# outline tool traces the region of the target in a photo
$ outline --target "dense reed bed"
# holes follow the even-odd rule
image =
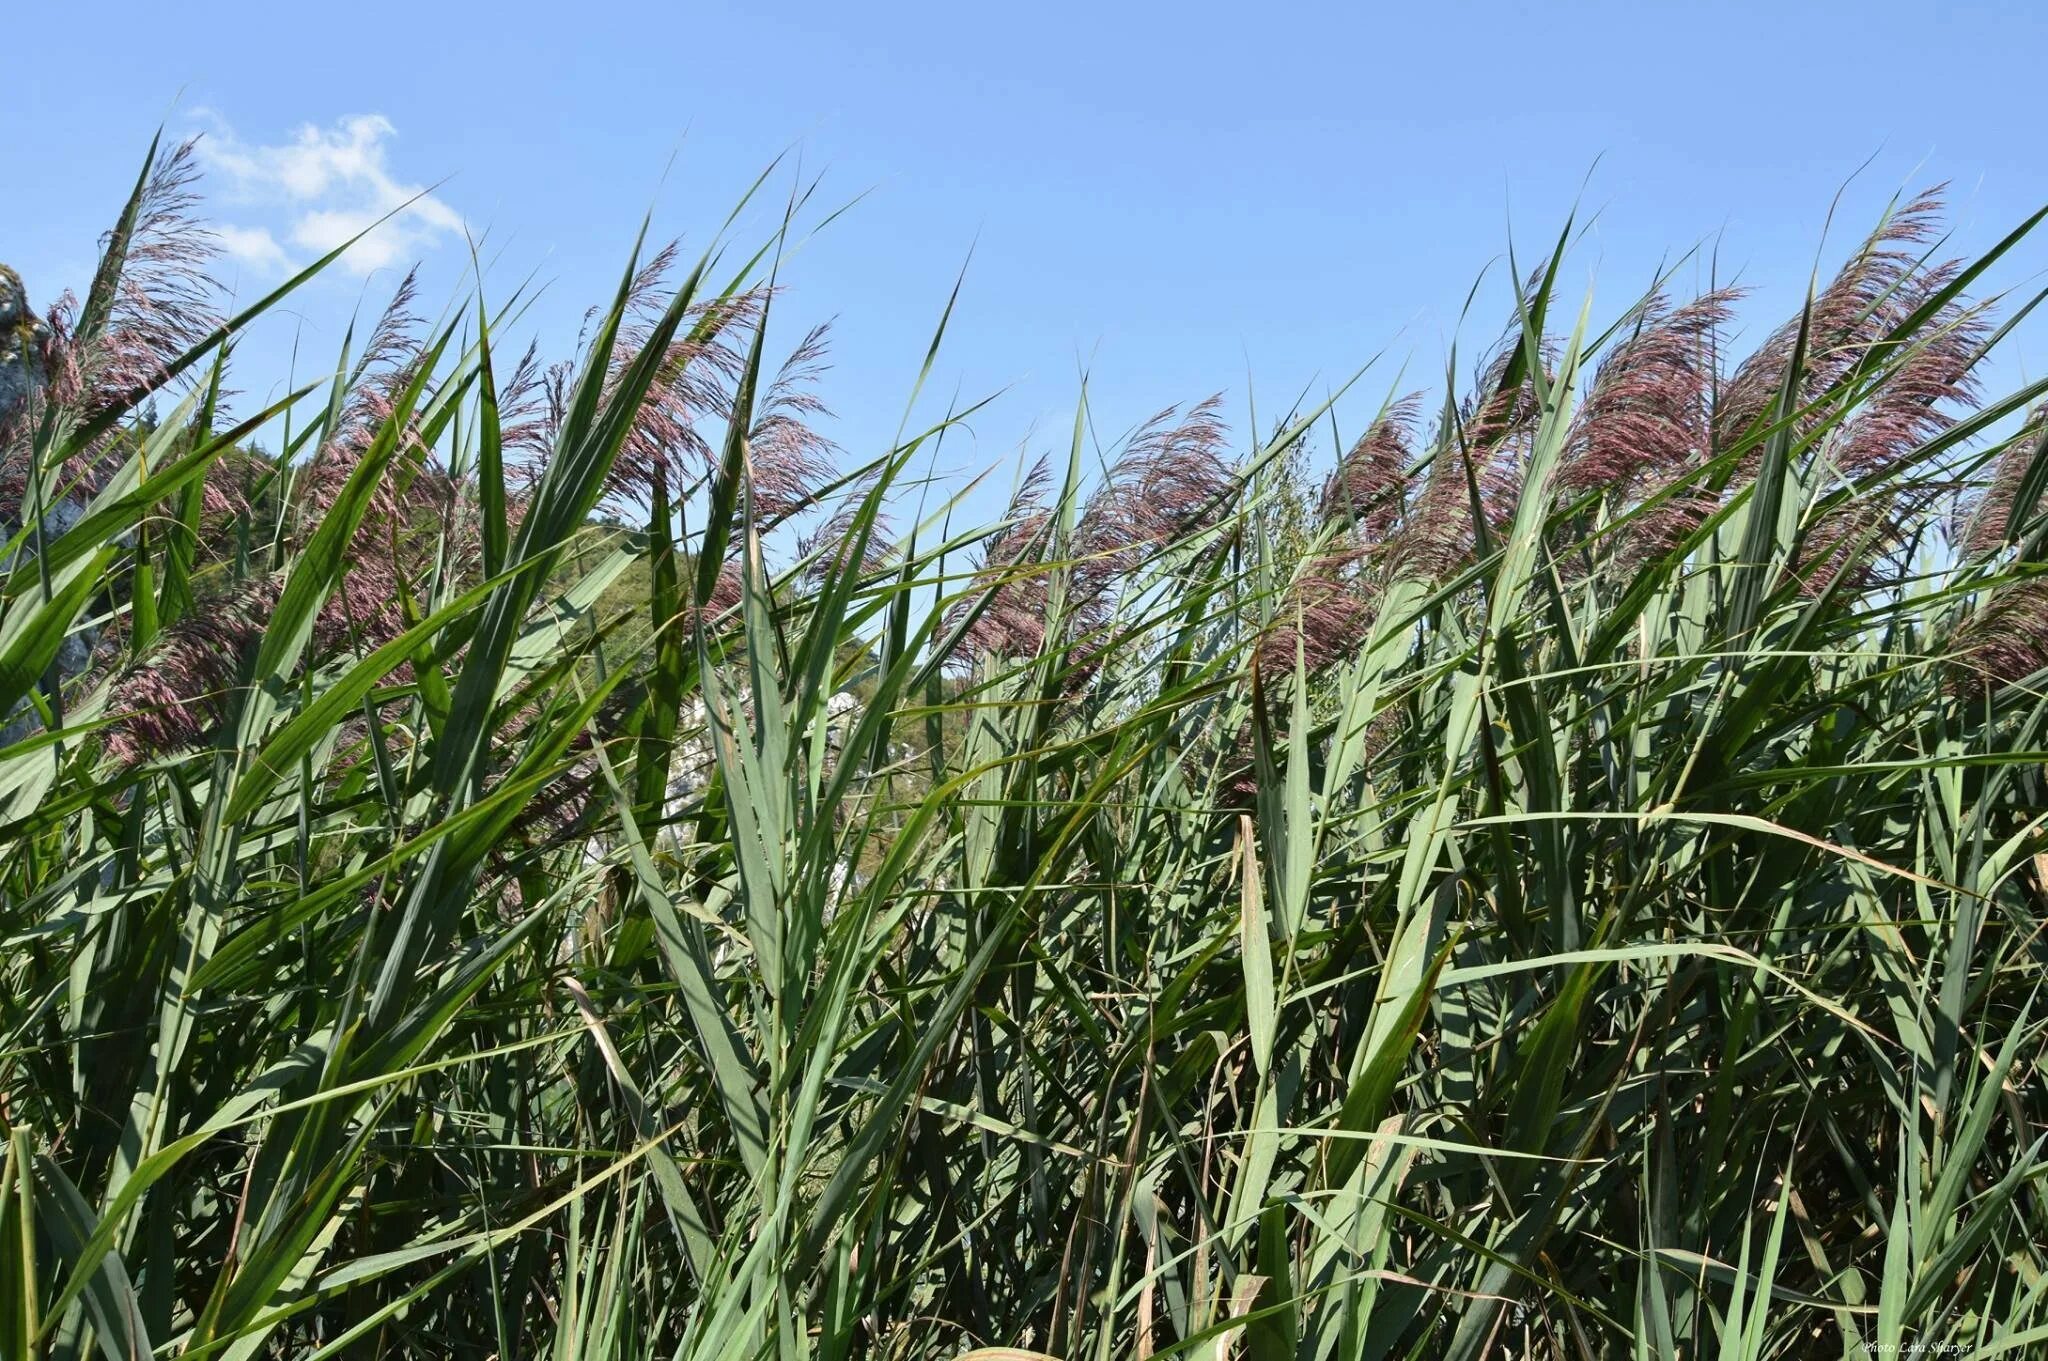
[[[924,477],[961,411],[873,452],[824,439],[823,337],[770,352],[775,249],[640,250],[563,363],[512,346],[522,299],[479,296],[428,326],[406,287],[318,385],[229,414],[233,345],[290,288],[221,316],[184,153],[154,150],[83,301],[5,316],[19,381],[6,414],[0,778],[0,1353],[10,1357],[1019,1357],[1544,1357],[2039,1356],[2048,1350],[2042,1003],[2048,446],[2031,414],[2048,381],[1991,397],[1979,377],[2028,299],[1987,294],[1992,266],[2026,261],[2028,222],[1981,260],[1946,262],[1933,199],[1902,202],[1759,344],[1735,289],[1585,307],[1557,287],[1571,231],[1425,394],[1368,373],[1339,400],[1248,437],[1201,401],[1098,445],[1081,399],[1072,440],[1023,470],[1000,520],[971,526],[960,487]]]

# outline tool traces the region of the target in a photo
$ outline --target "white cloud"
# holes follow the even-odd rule
[[[421,185],[400,180],[388,167],[386,143],[397,135],[392,122],[378,114],[351,115],[327,127],[302,125],[284,143],[246,144],[220,116],[207,114],[212,129],[199,144],[200,156],[228,191],[229,201],[278,217],[284,237],[310,255],[322,255],[377,224],[341,258],[352,272],[363,273],[411,261],[464,228],[462,217]],[[270,226],[229,226],[219,233],[227,253],[254,268],[283,271],[290,259]]]
[[[283,273],[288,262],[284,249],[267,228],[228,225],[215,228],[214,233],[220,247],[228,257],[261,274]]]

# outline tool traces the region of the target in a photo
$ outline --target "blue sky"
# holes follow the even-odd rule
[[[937,401],[1003,392],[948,461],[963,468],[1063,442],[1085,366],[1099,430],[1110,435],[1162,406],[1224,390],[1242,435],[1251,384],[1263,420],[1381,356],[1345,408],[1355,431],[1407,367],[1410,387],[1439,376],[1471,283],[1494,265],[1465,347],[1491,340],[1505,316],[1504,249],[1544,250],[1575,201],[1594,219],[1565,277],[1607,319],[1636,298],[1661,263],[1702,242],[1757,292],[1747,314],[1757,336],[1797,305],[1835,192],[1846,183],[1832,261],[1900,189],[1950,180],[1959,249],[1983,248],[2048,198],[2033,90],[2045,23],[2034,6],[1896,4],[1213,5],[801,5],[504,3],[491,7],[357,0],[347,5],[31,6],[9,16],[10,74],[0,88],[1,259],[21,270],[37,303],[81,282],[153,128],[208,133],[210,205],[237,253],[230,269],[250,297],[349,223],[424,185],[440,186],[397,230],[305,294],[247,353],[239,382],[253,395],[280,379],[291,341],[325,358],[359,298],[377,307],[410,257],[422,259],[429,302],[455,296],[468,262],[460,231],[489,229],[501,292],[531,273],[548,286],[528,320],[548,350],[567,350],[585,306],[609,295],[644,210],[661,233],[703,241],[757,172],[781,152],[823,181],[817,204],[861,200],[792,259],[776,328],[786,343],[817,319],[837,317],[828,397],[849,451],[872,456],[893,432],[949,287],[973,247],[961,309],[931,386]],[[2048,360],[2029,328],[1998,371],[2013,380]],[[2047,234],[1999,282],[2024,286],[2048,259]],[[760,240],[775,216],[765,205],[739,239]]]

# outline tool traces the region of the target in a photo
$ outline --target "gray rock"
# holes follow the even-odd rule
[[[32,399],[48,380],[41,363],[49,328],[31,307],[19,273],[0,263],[0,435],[5,435],[15,416],[25,414]],[[61,645],[55,665],[60,677],[67,679],[82,672],[90,661],[98,631],[88,628],[74,631]],[[85,514],[85,501],[74,493],[49,505],[40,523],[44,537],[55,538],[75,526]],[[11,495],[0,501],[0,537],[12,538],[22,524],[23,508]],[[0,747],[22,739],[33,730],[32,718],[16,715],[0,729]],[[0,553],[0,572],[11,566],[12,554]],[[0,454],[12,454],[17,451],[0,448]]]
[[[28,400],[45,379],[40,366],[41,344],[47,333],[46,325],[29,306],[24,286],[18,274],[6,265],[0,263],[0,426]]]

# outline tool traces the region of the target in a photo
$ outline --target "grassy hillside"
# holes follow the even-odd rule
[[[1557,290],[1570,231],[1440,391],[1350,391],[1343,456],[1310,480],[1299,451],[1337,418],[1313,409],[1244,444],[1209,402],[1170,411],[1113,447],[1055,447],[994,525],[897,494],[947,423],[868,459],[835,453],[816,435],[815,339],[778,372],[764,351],[766,292],[663,251],[630,263],[581,352],[551,368],[499,339],[517,300],[479,298],[439,333],[411,321],[404,294],[330,384],[231,419],[213,398],[242,318],[210,316],[180,153],[154,153],[87,298],[42,336],[43,387],[0,431],[20,499],[0,626],[0,709],[34,719],[0,758],[0,1356],[233,1357],[1553,1357],[2035,1356],[2048,1346],[2043,1060],[2048,444],[2031,414],[2048,381],[1990,397],[1977,380],[2021,305],[1980,301],[1991,267],[2029,266],[2025,226],[1983,261],[1941,262],[1934,203],[1903,202],[1778,331],[1733,354],[1739,295],[1651,296],[1605,313]],[[273,458],[233,453],[289,405],[294,433]],[[36,533],[36,509],[70,496],[85,512],[63,533]],[[58,649],[88,632],[93,663],[67,674]]]

